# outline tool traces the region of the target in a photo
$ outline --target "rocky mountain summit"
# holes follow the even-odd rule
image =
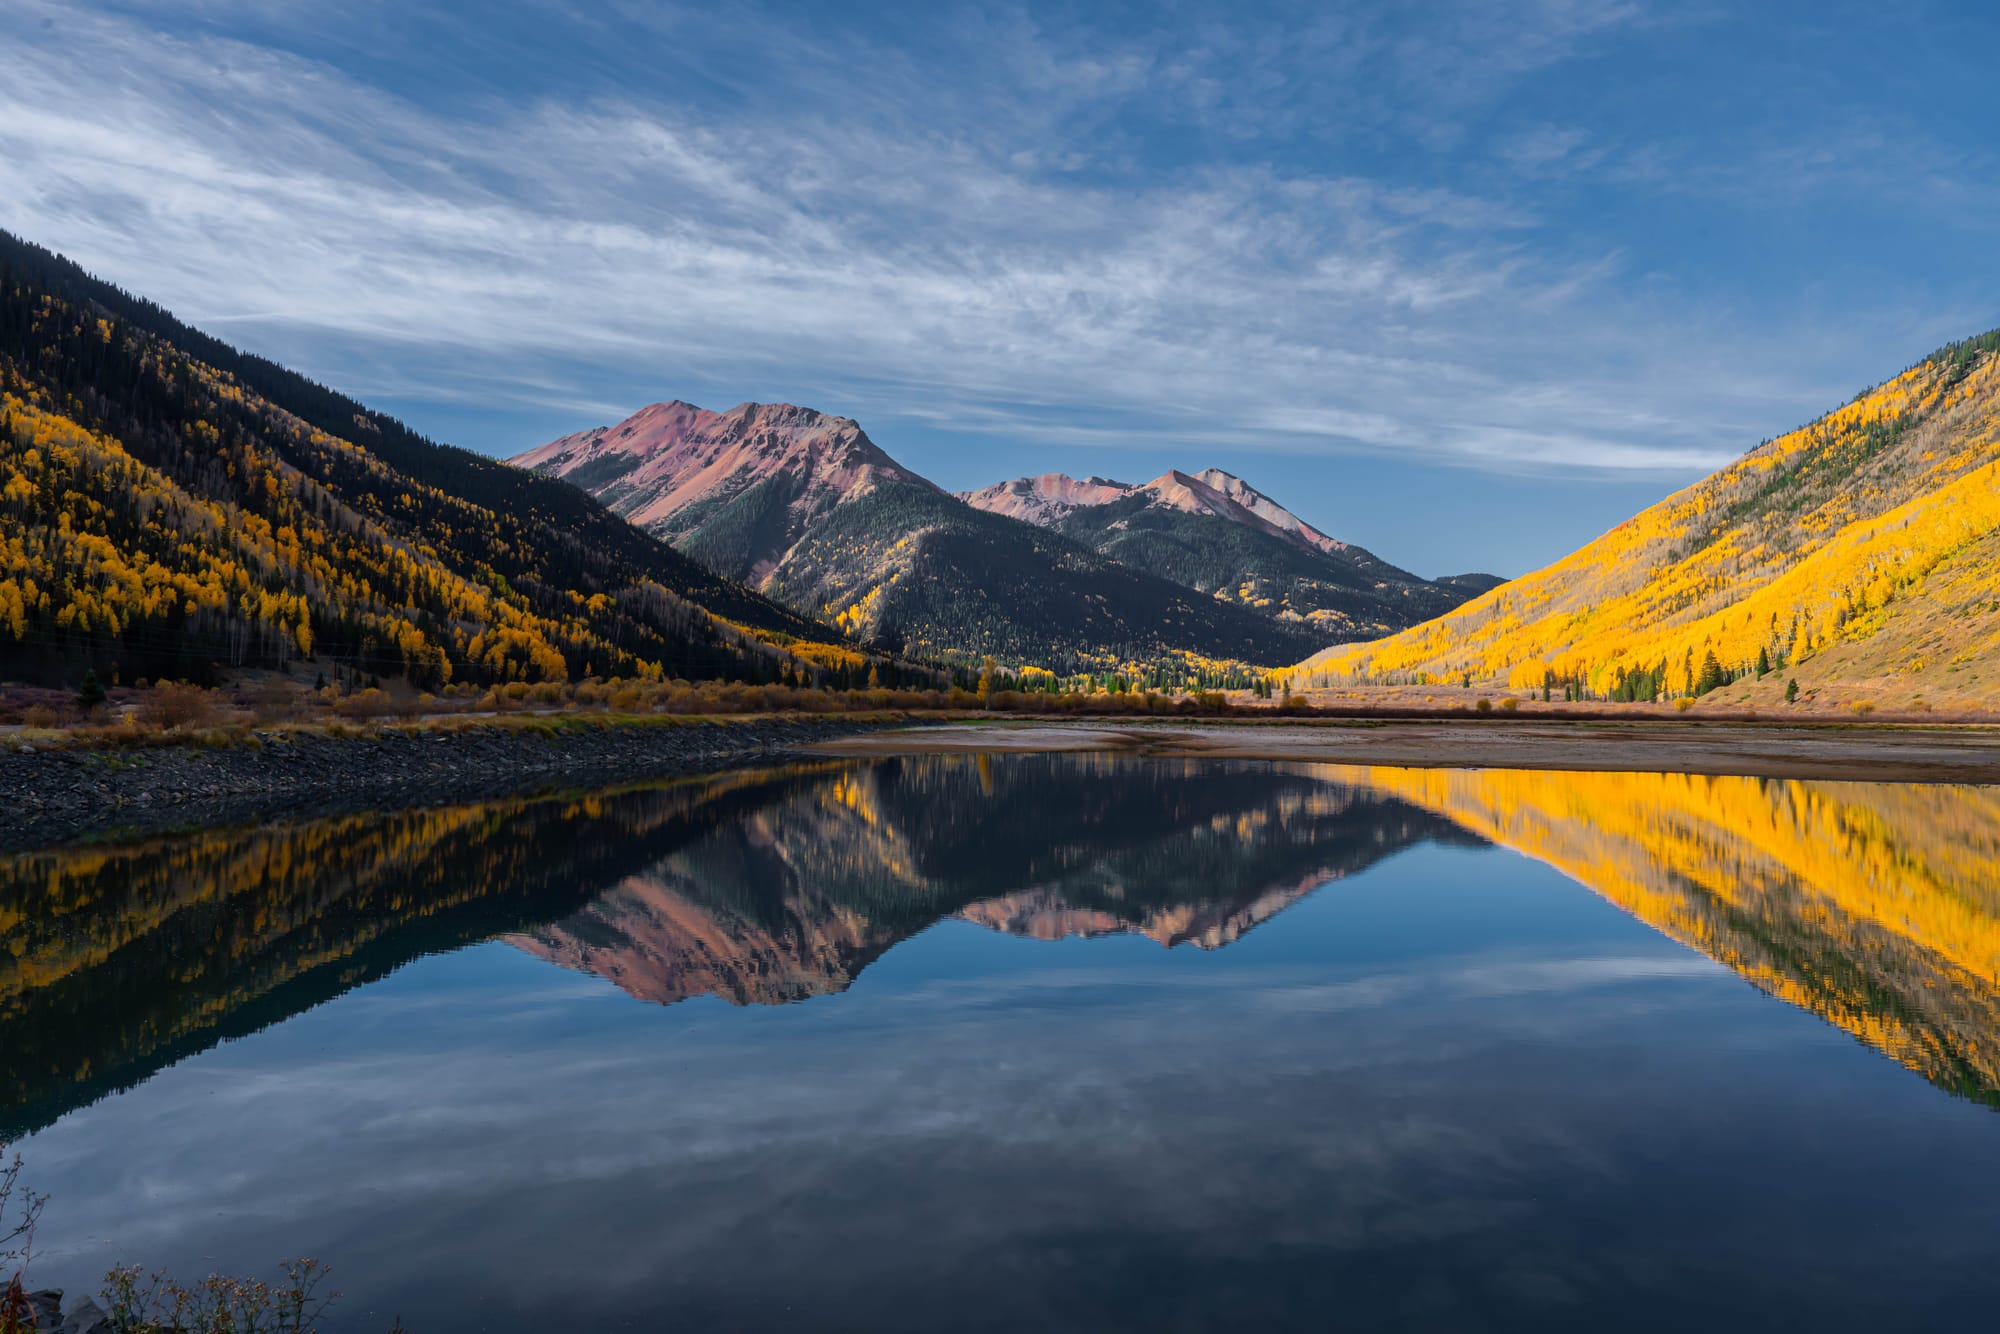
[[[852,419],[794,405],[746,403],[719,413],[678,400],[646,406],[621,422],[567,435],[511,459],[519,467],[567,479],[611,509],[714,570],[882,647],[969,660],[990,653],[1060,670],[1164,656],[1256,662],[1392,632],[1450,610],[1497,580],[1426,581],[1316,527],[1225,470],[1171,471],[1143,485],[1052,472],[953,496],[890,456]]]
[[[1019,516],[967,504],[891,458],[851,419],[788,404],[743,404],[719,414],[677,401],[646,407],[620,423],[563,437],[510,460],[518,466],[571,481],[614,511],[722,574],[887,649],[974,662],[987,653],[1060,671],[1176,656],[1207,661],[1272,662],[1321,648],[1327,640],[1315,627],[1277,619],[1254,607],[1228,603],[1140,566],[1130,566]],[[1075,499],[1096,498],[1086,485]]]
[[[1444,613],[1502,581],[1493,576],[1471,575],[1428,581],[1321,531],[1239,477],[1216,467],[1192,474],[1173,469],[1142,485],[1096,477],[1079,480],[1060,473],[1011,480],[960,495],[972,507],[1021,519],[1070,537],[1121,563],[1160,574],[1195,591],[1284,621],[1309,625],[1336,640],[1368,639]]]

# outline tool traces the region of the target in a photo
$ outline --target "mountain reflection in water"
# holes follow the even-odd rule
[[[0,1137],[28,1132],[203,1048],[288,1017],[422,956],[499,936],[541,959],[604,977],[639,999],[664,1003],[710,994],[738,1004],[774,1004],[840,992],[887,949],[949,916],[1039,940],[1133,931],[1168,945],[1221,949],[1313,890],[1420,842],[1495,843],[1546,862],[1656,928],[1869,1043],[1946,1090],[1990,1103],[2000,1095],[2000,801],[1992,789],[1628,774],[1382,769],[1084,755],[958,756],[808,763],[626,790],[218,831],[13,856],[0,865],[0,1058],[10,1090]]]

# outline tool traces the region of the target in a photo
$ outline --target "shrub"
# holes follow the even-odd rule
[[[393,711],[395,706],[390,696],[379,688],[370,687],[342,699],[337,706],[337,711],[342,717],[364,720],[381,718]]]
[[[29,728],[51,728],[56,726],[61,720],[55,709],[45,705],[35,705],[27,708],[22,715],[22,723]]]
[[[1476,704],[1476,710],[1481,714],[1487,714],[1492,712],[1494,706],[1491,700],[1484,698],[1480,698]]]
[[[32,1256],[34,1232],[47,1197],[31,1191],[20,1180],[23,1163],[18,1152],[9,1156],[8,1145],[0,1140],[0,1272],[12,1271],[11,1279],[17,1284],[25,1277]]]
[[[289,679],[274,676],[259,683],[252,693],[250,702],[254,717],[261,724],[287,719],[296,715],[299,696]]]
[[[287,1263],[282,1280],[275,1287],[258,1280],[214,1274],[190,1286],[158,1274],[143,1280],[135,1267],[115,1268],[106,1278],[104,1291],[111,1327],[127,1334],[167,1334],[171,1331],[199,1331],[210,1334],[314,1334],[319,1317],[340,1294],[320,1292],[329,1271],[315,1260]]]
[[[213,725],[222,720],[225,710],[214,693],[194,685],[174,682],[164,682],[152,688],[138,706],[137,716],[141,722],[166,730],[189,730]]]
[[[1520,705],[1520,701],[1515,698],[1508,698],[1501,701],[1499,706],[1501,710],[1511,713],[1517,711]]]

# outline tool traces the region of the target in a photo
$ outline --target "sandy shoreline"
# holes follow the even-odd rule
[[[807,747],[814,754],[868,756],[958,753],[1121,751],[1152,755],[1396,766],[1683,773],[1783,778],[2000,783],[2000,727],[1857,725],[1799,727],[1695,722],[1567,723],[1478,721],[1308,722],[994,722],[894,729],[827,741]]]

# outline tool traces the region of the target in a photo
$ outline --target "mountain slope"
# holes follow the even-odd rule
[[[1237,477],[1215,468],[1193,475],[1172,471],[1138,487],[1095,477],[1080,481],[1059,473],[1018,479],[960,495],[971,506],[1046,526],[1124,564],[1285,620],[1306,622],[1325,638],[1353,640],[1405,628],[1452,609],[1491,583],[1476,588],[1428,581],[1383,562],[1371,553],[1323,534]],[[1473,582],[1491,576],[1460,576]]]
[[[422,438],[396,422],[270,362],[239,353],[41,249],[0,232],[0,677],[71,680],[86,667],[136,676],[192,676],[313,659],[434,687],[448,680],[560,679],[586,674],[765,675],[781,654],[757,638],[837,641],[839,636],[724,579],[612,517],[573,489]]]
[[[1173,582],[1119,564],[1072,540],[964,503],[892,460],[851,420],[789,405],[744,404],[719,414],[674,401],[649,407],[618,424],[564,437],[512,459],[518,466],[575,482],[612,509],[730,578],[741,579],[807,614],[822,616],[868,641],[933,657],[975,660],[984,654],[1064,669],[1181,654],[1261,662],[1291,660],[1324,642],[1325,635],[1194,594]]]
[[[1738,701],[1774,698],[1788,679],[1853,697],[1981,700],[2000,689],[2000,331],[1945,349],[1806,427],[1759,446],[1734,464],[1643,512],[1554,565],[1488,592],[1453,613],[1378,643],[1336,647],[1300,665],[1306,680],[1352,678],[1399,681],[1471,678],[1536,689],[1545,683],[1615,698],[1702,694],[1719,688]]]

